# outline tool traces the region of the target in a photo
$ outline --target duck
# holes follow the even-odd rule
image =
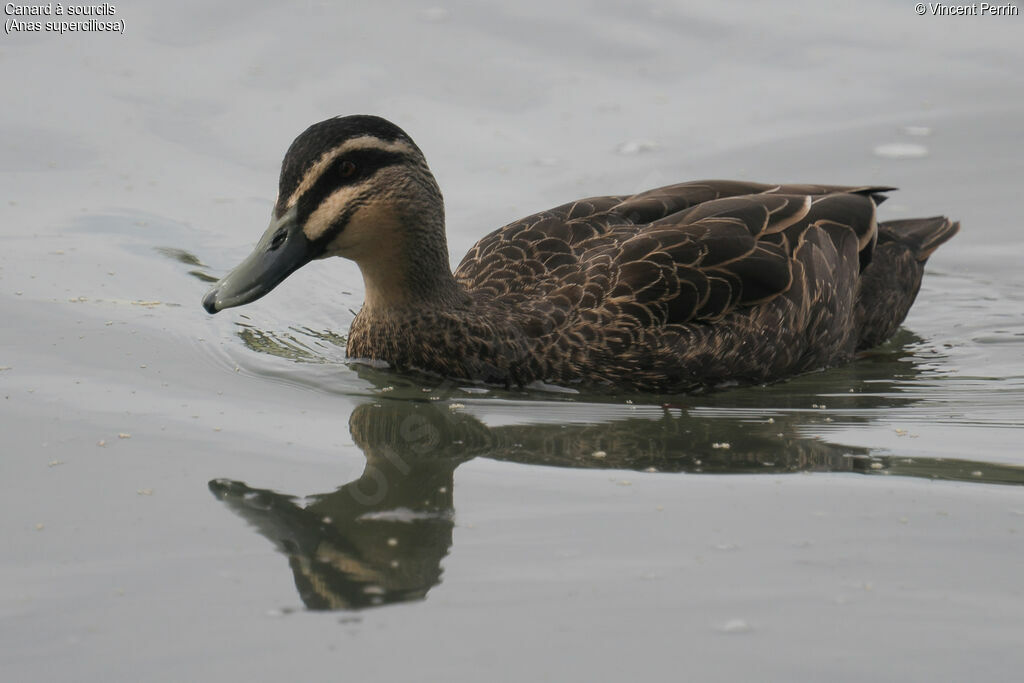
[[[688,181],[637,193],[579,199],[512,222],[477,241],[453,272],[449,264],[443,196],[420,148],[404,130],[378,115],[347,115],[316,122],[297,137],[284,155],[270,224],[249,256],[213,285],[202,301],[209,314],[258,300],[310,261],[340,256],[356,262],[365,284],[364,303],[350,325],[345,353],[349,358],[386,364],[391,372],[427,374],[447,380],[510,387],[544,386],[610,388],[618,391],[691,393],[738,385],[766,384],[850,361],[895,334],[916,298],[928,257],[959,231],[959,223],[942,216],[877,222],[876,209],[894,188],[874,185],[772,184],[732,180]]]

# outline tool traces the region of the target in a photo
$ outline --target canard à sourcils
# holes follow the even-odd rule
[[[376,116],[356,115],[328,119],[310,127],[293,142],[284,159],[271,224],[250,256],[213,286],[202,302],[210,313],[258,300],[308,261],[339,255],[357,262],[365,282],[365,302],[349,329],[347,356],[386,362],[397,371],[421,371],[459,380],[519,387],[539,382],[570,386],[606,385],[636,391],[686,392],[734,384],[762,383],[850,361],[857,352],[882,343],[895,333],[918,293],[926,259],[959,230],[959,224],[942,216],[877,223],[876,207],[893,188],[880,186],[778,185],[722,180],[686,182],[635,194],[584,198],[516,221],[480,239],[452,273],[449,264],[442,195],[420,149],[400,127]]]

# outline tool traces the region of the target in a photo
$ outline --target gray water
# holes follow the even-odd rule
[[[1,455],[0,462],[0,672],[10,681],[354,679],[358,680],[1019,680],[1024,658],[1024,294],[1024,245],[1019,216],[1024,110],[1022,18],[917,16],[912,3],[866,2],[841,8],[811,3],[531,3],[380,4],[374,8],[312,3],[118,3],[125,34],[11,34],[0,37],[0,316]],[[962,234],[932,257],[918,302],[897,337],[854,364],[772,385],[690,397],[489,390],[405,377],[344,361],[344,336],[363,291],[357,268],[341,260],[313,263],[255,305],[210,317],[198,305],[206,286],[241,259],[266,227],[282,152],[303,127],[332,114],[379,113],[405,128],[423,149],[446,195],[453,261],[488,231],[523,215],[587,195],[630,192],[683,180],[714,177],[898,186],[881,217],[946,214],[963,221]]]

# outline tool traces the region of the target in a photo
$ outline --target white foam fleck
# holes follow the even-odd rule
[[[357,517],[358,520],[372,520],[406,522],[406,523],[420,520],[441,519],[452,519],[452,512],[448,510],[426,511],[418,511],[403,507],[366,513]],[[388,545],[397,545],[397,540],[391,544],[392,539],[388,539]]]
[[[913,143],[889,143],[875,146],[873,151],[875,155],[883,158],[896,159],[906,159],[923,158],[929,155],[928,148],[924,145]]]
[[[736,633],[746,633],[753,630],[751,625],[745,619],[731,619],[720,626],[718,630],[723,633],[735,634]]]
[[[658,145],[652,141],[646,140],[635,140],[622,143],[617,149],[617,153],[624,155],[633,155],[653,151],[657,149]]]
[[[424,20],[434,22],[438,22],[446,20],[450,15],[450,11],[446,8],[434,6],[425,9],[420,12],[420,17]]]

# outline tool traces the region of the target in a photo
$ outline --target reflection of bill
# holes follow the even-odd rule
[[[209,489],[287,555],[299,594],[309,609],[353,609],[423,598],[441,579],[441,560],[447,553],[452,541],[453,517],[452,478],[458,460],[441,458],[399,457],[384,449],[376,454],[367,453],[367,463],[361,476],[333,492],[312,496],[309,504],[302,506],[292,497],[265,490],[255,490],[239,482],[213,480]]]
[[[978,476],[978,462],[880,457],[861,450],[798,435],[804,419],[799,414],[782,415],[760,422],[744,422],[740,430],[734,421],[695,417],[674,409],[665,411],[661,419],[636,418],[584,425],[541,424],[489,427],[476,418],[441,401],[386,400],[357,406],[348,421],[353,440],[367,458],[362,475],[331,493],[312,496],[304,507],[293,497],[227,480],[214,480],[208,485],[217,496],[287,555],[300,596],[309,609],[356,609],[423,598],[442,578],[441,562],[451,547],[454,522],[454,470],[464,461],[480,457],[544,466],[722,474],[780,473],[818,471],[885,474],[1016,484],[1024,484],[1024,468],[986,466],[982,476]]]

